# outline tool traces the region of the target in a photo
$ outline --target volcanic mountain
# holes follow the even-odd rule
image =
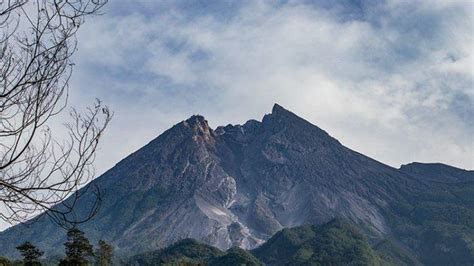
[[[222,249],[238,246],[248,249],[257,247],[282,228],[311,224],[322,224],[336,217],[346,220],[360,228],[374,245],[388,239],[398,246],[414,254],[424,263],[449,261],[455,255],[468,262],[474,258],[474,213],[474,172],[446,166],[433,165],[415,164],[396,169],[371,159],[344,146],[324,131],[276,104],[270,114],[265,115],[262,122],[251,120],[242,125],[230,125],[211,129],[204,117],[196,115],[174,126],[142,148],[129,156],[91,183],[103,190],[101,208],[94,218],[80,227],[92,241],[104,239],[114,244],[118,253],[130,255],[163,247],[185,238],[193,238]],[[0,254],[16,256],[15,246],[28,239],[50,254],[60,252],[66,233],[44,216],[30,226],[18,225],[0,233]],[[76,211],[79,215],[87,212],[94,195],[86,191]],[[447,182],[440,182],[445,175]]]

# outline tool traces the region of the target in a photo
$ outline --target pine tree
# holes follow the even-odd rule
[[[21,245],[15,248],[19,250],[23,258],[23,262],[25,266],[31,266],[42,265],[40,264],[39,259],[44,253],[45,252],[41,251],[36,247],[28,241],[26,241]]]
[[[68,230],[67,237],[67,241],[64,245],[66,250],[66,258],[60,261],[60,265],[77,266],[89,265],[88,257],[90,257],[94,255],[93,251],[93,247],[82,231],[76,228],[71,228],[73,229]]]
[[[110,244],[103,240],[100,240],[98,243],[99,247],[96,251],[97,265],[100,266],[104,266],[111,265],[112,261],[113,254],[114,248]]]

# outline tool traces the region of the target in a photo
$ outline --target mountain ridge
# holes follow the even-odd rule
[[[450,183],[461,182],[469,182],[474,181],[474,170],[463,169],[445,164],[441,163],[430,163],[412,162],[412,163],[401,165],[399,169],[400,171],[418,175],[426,178],[431,181],[444,182]]]
[[[212,129],[203,116],[195,115],[175,125],[137,151],[128,156],[92,182],[104,190],[102,208],[93,219],[80,227],[94,240],[104,239],[113,243],[119,252],[128,255],[164,247],[181,239],[191,237],[222,249],[238,246],[249,249],[261,244],[279,230],[304,224],[322,224],[336,217],[341,217],[360,227],[371,243],[395,237],[405,246],[416,253],[422,247],[423,237],[412,233],[431,226],[424,224],[426,219],[447,222],[456,226],[471,217],[469,197],[471,191],[453,184],[439,184],[411,172],[394,168],[347,148],[325,131],[276,104],[271,113],[264,116],[262,121],[250,120],[242,125],[228,125]],[[39,246],[48,252],[58,251],[51,247],[60,246],[64,238],[62,231],[43,218],[28,229],[20,225],[0,233],[0,243],[8,255],[15,254],[13,241],[38,240]],[[459,219],[455,221],[432,215],[433,203],[441,200],[440,206],[459,206],[453,209]],[[93,195],[85,194],[78,206],[87,206]],[[78,215],[86,213],[84,207],[77,210]]]

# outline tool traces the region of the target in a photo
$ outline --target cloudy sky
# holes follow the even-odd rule
[[[115,116],[103,140],[97,162],[98,173],[105,171],[127,155],[144,145],[168,128],[193,114],[204,114],[212,127],[229,124],[240,124],[251,118],[260,119],[271,110],[273,103],[278,103],[320,127],[349,147],[394,167],[413,161],[446,163],[464,168],[474,169],[474,91],[473,49],[474,7],[472,1],[364,1],[360,0],[270,1],[109,1],[102,16],[88,20],[80,31],[75,70],[71,85],[71,104],[78,106],[92,103],[97,96],[114,110]]]

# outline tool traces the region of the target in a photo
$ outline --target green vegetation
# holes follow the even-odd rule
[[[64,244],[66,252],[66,258],[54,257],[49,257],[46,259],[40,259],[44,253],[28,241],[17,247],[17,249],[21,254],[23,258],[21,261],[16,261],[12,264],[7,258],[0,257],[0,266],[20,265],[25,266],[56,265],[79,266],[86,265],[90,265],[94,255],[93,247],[82,231],[76,228],[73,228],[67,231],[67,242]],[[105,241],[101,240],[98,243],[98,247],[96,251],[95,261],[95,265],[102,266],[112,265],[114,247]]]
[[[94,255],[93,251],[93,247],[85,236],[83,232],[76,228],[73,228],[67,231],[67,242],[64,244],[66,249],[66,258],[62,259],[59,265],[88,265],[89,263],[88,257],[92,257]]]
[[[112,259],[114,250],[113,246],[112,246],[105,241],[101,239],[98,243],[99,247],[96,251],[96,255],[97,265],[100,266],[107,266],[112,264]]]
[[[209,265],[211,266],[230,265],[234,265],[238,266],[242,265],[249,266],[256,266],[263,265],[260,260],[247,251],[237,247],[235,247],[228,250],[225,255],[216,258],[210,261]]]
[[[400,247],[392,242],[387,240],[383,240],[375,245],[373,248],[384,263],[388,265],[395,265],[399,266],[406,265],[421,265],[421,263],[411,254],[404,250]]]
[[[225,252],[191,239],[182,240],[167,248],[153,252],[146,253],[132,257],[128,263],[132,265],[208,265],[212,266],[225,265],[298,265],[417,265],[417,261],[387,241],[379,245],[377,250],[372,249],[363,235],[353,226],[340,220],[336,219],[319,226],[311,225],[282,230],[276,234],[268,241],[260,247],[250,252],[236,247],[232,248]]]
[[[88,265],[93,265],[104,266],[113,265],[114,247],[102,239],[98,243],[98,247],[94,255],[93,247],[83,232],[75,227],[67,231],[67,242],[64,244],[66,253],[66,257],[62,258],[59,256],[53,256],[45,259],[41,259],[44,253],[31,243],[28,240],[16,248],[23,258],[22,259],[11,262],[8,258],[0,256],[0,266],[9,266],[13,265],[24,266],[55,265],[79,266]]]
[[[145,253],[140,255],[134,256],[129,260],[129,264],[136,265],[207,265],[211,266],[230,265],[239,265],[256,266],[263,265],[260,261],[249,252],[240,248],[234,247],[225,252],[213,247],[198,242],[198,241],[191,239],[184,239],[164,249],[153,252]]]
[[[198,242],[198,241],[191,239],[184,239],[164,249],[152,252],[150,252],[134,256],[130,259],[130,263],[134,265],[193,265],[204,264],[217,257],[224,255],[225,253],[218,249]]]
[[[286,265],[290,264],[307,265],[381,265],[382,260],[370,246],[364,236],[360,233],[351,225],[340,220],[336,219],[320,226],[315,226],[311,225],[282,230],[260,247],[252,252],[265,263],[269,265]]]
[[[32,244],[30,242],[26,241],[21,245],[17,247],[17,249],[21,254],[23,258],[23,265],[28,266],[32,266],[41,265],[39,261],[40,257],[44,254],[44,252],[40,250]]]
[[[415,252],[423,264],[430,265],[471,265],[474,260],[474,182],[461,182],[459,183],[430,183],[428,188],[407,196],[407,202],[394,202],[393,213],[387,213],[395,235]]]
[[[323,225],[308,225],[281,230],[260,247],[254,250],[248,251],[235,247],[230,249],[225,252],[192,239],[184,239],[164,249],[136,255],[126,260],[125,264],[130,265],[207,265],[211,266],[226,265],[245,265],[249,266],[270,265],[419,265],[468,265],[472,264],[474,242],[472,238],[472,233],[465,233],[470,228],[459,225],[436,220],[438,216],[433,216],[429,223],[423,222],[423,226],[430,229],[416,232],[417,226],[404,226],[404,230],[413,232],[413,238],[420,238],[426,241],[418,251],[425,259],[420,263],[414,255],[404,249],[402,245],[395,241],[384,240],[371,246],[363,234],[351,224],[339,219],[335,219]],[[68,240],[65,244],[66,250],[66,257],[61,259],[59,265],[91,265],[93,257],[93,248],[89,241],[79,229],[71,229],[68,233]],[[38,262],[43,253],[27,241],[18,248],[24,258],[21,263],[12,263],[16,265],[57,265],[58,260],[45,260]],[[112,265],[113,247],[101,239],[95,252],[95,265]],[[0,266],[12,265],[6,258],[0,257]],[[410,221],[404,224],[415,224]],[[438,244],[445,243],[443,247]],[[432,204],[427,206],[432,209]],[[436,252],[445,254],[434,254]]]

